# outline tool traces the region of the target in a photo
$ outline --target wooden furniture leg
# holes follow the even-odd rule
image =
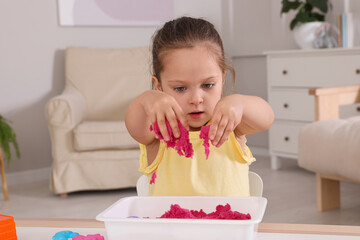
[[[339,208],[340,206],[340,184],[339,180],[329,179],[322,177],[321,173],[316,173],[316,177],[317,199],[317,207],[318,211],[324,211]]]
[[[67,193],[61,193],[60,196],[62,198],[67,198]]]
[[[4,195],[4,199],[7,200],[9,199],[8,194],[8,192],[6,180],[4,166],[4,162],[2,153],[2,149],[0,149],[0,165],[2,180]]]
[[[323,88],[309,89],[309,94],[315,96],[315,119],[316,121],[332,119],[339,119],[339,108],[340,106],[352,104],[360,102],[360,85],[355,85],[354,86],[350,86]],[[341,207],[340,206],[340,181],[343,181],[360,183],[351,179],[339,176],[316,173],[316,183],[317,207],[318,211],[324,211]]]

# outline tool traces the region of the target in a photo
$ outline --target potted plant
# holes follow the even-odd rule
[[[4,154],[4,158],[8,161],[7,162],[9,165],[12,157],[11,155],[10,144],[13,144],[14,149],[15,147],[16,155],[19,159],[20,157],[20,153],[18,144],[15,133],[11,126],[9,125],[9,121],[7,121],[1,114],[0,117],[0,158],[1,156],[1,150]]]
[[[281,14],[287,13],[291,10],[297,11],[297,13],[293,19],[290,24],[290,29],[293,30],[298,24],[312,22],[316,22],[320,21],[321,22],[325,21],[325,15],[328,11],[330,5],[328,0],[297,0],[293,1],[287,0],[282,0],[282,5]]]
[[[282,5],[281,14],[287,13],[292,10],[297,12],[295,16],[290,23],[290,30],[294,31],[294,36],[297,43],[301,48],[306,49],[313,48],[312,43],[315,38],[315,31],[322,25],[325,20],[325,15],[328,11],[331,6],[329,0],[293,0],[295,1],[287,0],[282,0]]]

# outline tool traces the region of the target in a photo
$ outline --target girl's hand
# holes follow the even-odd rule
[[[241,101],[240,103],[235,95],[231,95],[222,98],[217,104],[214,109],[213,116],[211,122],[211,126],[209,132],[209,137],[212,142],[213,146],[219,147],[227,140],[231,132],[233,132],[240,123],[242,119],[243,113],[243,106]]]
[[[157,122],[161,133],[165,140],[166,141],[171,140],[166,126],[166,121],[167,119],[171,127],[173,133],[176,138],[180,137],[180,132],[177,120],[179,120],[186,129],[188,129],[188,125],[185,117],[183,112],[181,108],[173,97],[161,91],[155,90],[151,90],[144,93],[141,103],[152,125]]]

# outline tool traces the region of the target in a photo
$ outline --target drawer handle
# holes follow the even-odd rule
[[[356,74],[360,74],[360,69],[356,69]]]
[[[288,108],[290,106],[286,103],[284,103],[283,107],[286,108]]]
[[[284,75],[286,75],[288,73],[287,70],[283,70],[282,73]],[[358,68],[358,70],[359,70],[359,69]]]
[[[360,111],[360,107],[359,105],[356,109],[359,113]]]
[[[285,141],[289,141],[291,139],[287,136],[285,137],[284,138]]]

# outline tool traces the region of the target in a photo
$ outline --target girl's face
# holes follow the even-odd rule
[[[192,48],[184,48],[172,50],[165,55],[162,60],[163,64],[163,69],[160,74],[161,84],[154,78],[155,87],[174,97],[182,109],[185,115],[191,131],[198,130],[210,120],[213,114],[214,108],[221,97],[225,74],[220,68],[213,53],[204,46],[198,45]]]

